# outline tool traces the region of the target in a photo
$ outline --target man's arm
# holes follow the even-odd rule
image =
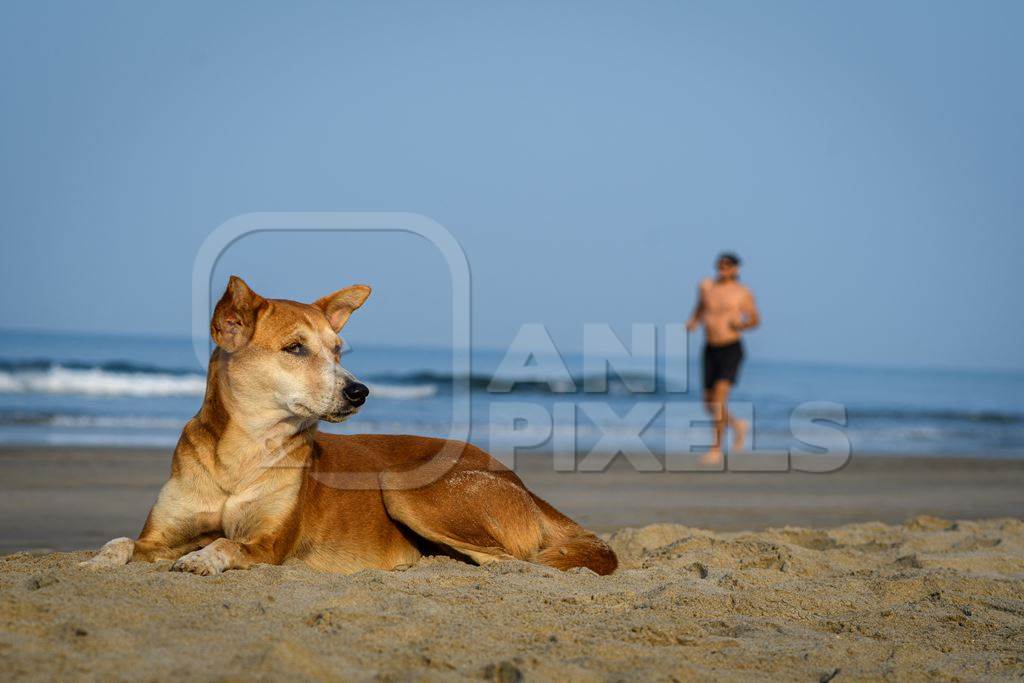
[[[694,309],[689,319],[686,324],[687,331],[691,332],[695,331],[700,324],[703,315],[705,304],[705,298],[704,294],[707,284],[707,280],[702,280],[699,286],[698,294]]]
[[[746,289],[744,300],[742,305],[743,321],[734,327],[739,331],[754,329],[760,325],[760,317],[756,302],[752,293],[749,289]]]

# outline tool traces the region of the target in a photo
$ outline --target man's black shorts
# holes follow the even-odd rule
[[[730,344],[719,346],[705,345],[703,356],[704,389],[711,389],[718,380],[726,380],[733,384],[737,383],[740,368],[744,355],[742,341],[737,341]]]

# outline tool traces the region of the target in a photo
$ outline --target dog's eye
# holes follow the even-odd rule
[[[334,347],[333,352],[334,355],[339,356],[341,352],[341,345],[339,344]]]
[[[282,351],[295,355],[301,355],[305,352],[305,347],[300,343],[296,342],[287,346],[282,349]]]

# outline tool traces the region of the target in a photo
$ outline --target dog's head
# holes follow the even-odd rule
[[[352,313],[364,303],[371,291],[368,286],[354,285],[328,295],[311,304],[264,298],[252,291],[242,279],[232,276],[211,320],[211,336],[220,349],[218,375],[230,393],[232,402],[249,411],[265,414],[271,419],[275,416],[341,422],[359,410],[369,394],[369,389],[340,365],[341,341],[338,334]]]

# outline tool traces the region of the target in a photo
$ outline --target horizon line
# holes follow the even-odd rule
[[[763,356],[750,361],[804,366],[835,367],[856,370],[898,370],[952,372],[975,372],[989,374],[1011,373],[1015,375],[1024,375],[1024,367],[1006,367],[951,365],[947,366],[923,364],[919,365],[909,365],[902,363],[881,364],[868,362],[784,358]],[[172,342],[191,343],[192,339],[189,335],[177,335],[162,333],[58,330],[37,328],[16,328],[0,326],[0,334],[47,335],[68,337],[73,336],[127,338]],[[367,342],[369,348],[450,352],[451,347],[431,344],[418,345],[400,344],[384,342]],[[504,350],[493,346],[481,345],[470,347],[470,351],[504,353]],[[559,349],[559,353],[582,354],[582,348]]]

